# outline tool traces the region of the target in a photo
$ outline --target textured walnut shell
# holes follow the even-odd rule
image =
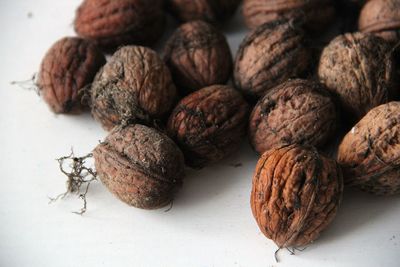
[[[250,116],[249,129],[249,135],[250,141],[255,150],[260,154],[276,146],[295,144],[307,144],[317,146],[321,146],[325,144],[328,139],[334,135],[337,125],[337,112],[335,106],[329,93],[321,84],[305,80],[296,79],[284,83],[276,87],[270,91],[258,102]]]
[[[91,89],[91,105],[93,117],[102,124],[105,129],[109,130],[122,122],[148,122],[152,119],[160,119],[167,115],[175,102],[177,93],[169,71],[165,64],[159,57],[156,52],[148,48],[137,46],[127,46],[118,50],[96,76]]]
[[[93,80],[97,72],[105,62],[105,58],[101,53],[96,46],[80,38],[65,37],[54,44],[47,52],[41,64],[37,82],[40,93],[53,112],[58,113],[68,113],[81,111],[85,106],[82,100],[82,90],[85,86],[90,84]]]
[[[391,102],[379,106],[371,110],[365,117],[360,120],[344,138],[339,146],[338,157],[338,162],[342,165],[344,174],[345,183],[359,188],[365,191],[379,195],[400,194],[400,102]]]
[[[135,207],[145,209],[155,209],[165,206],[172,201],[175,193],[181,186],[184,173],[184,159],[181,152],[174,142],[165,135],[151,128],[141,125],[136,124],[122,128],[118,127],[113,130],[104,141],[94,149],[93,153],[97,173],[103,184],[115,195],[124,202]]]
[[[226,83],[229,78],[232,71],[232,57],[229,46],[225,37],[221,32],[208,23],[201,21],[193,21],[180,26],[171,37],[167,43],[165,50],[165,60],[171,71],[175,83],[184,95],[210,85]]]
[[[251,197],[251,208],[260,230],[277,244],[279,248],[288,247],[298,247],[305,246],[317,239],[320,234],[331,222],[335,216],[342,197],[343,185],[341,170],[336,162],[318,154],[314,148],[293,145],[271,150],[263,154],[257,164],[254,176]]]
[[[400,0],[369,0],[365,5],[362,10],[360,14],[359,21],[359,30],[362,32],[371,33],[381,37],[392,43],[398,42],[400,39]]]
[[[334,18],[335,14],[335,8],[332,0],[244,0],[243,7],[243,14],[246,24],[249,28],[253,29],[265,23],[282,19],[295,20],[300,20],[304,22],[307,29],[314,31],[320,31],[326,27]]]
[[[215,162],[227,156],[237,149],[245,135],[249,109],[248,105],[239,92],[229,86],[216,85],[204,88],[189,95],[180,101],[177,106],[173,111],[168,122],[168,131],[171,137],[175,140],[182,150],[188,165],[199,168],[209,163]]]
[[[303,31],[297,26],[286,21],[276,21],[271,23],[266,23],[252,31],[243,41],[236,56],[234,71],[234,79],[236,87],[240,89],[245,94],[254,98],[258,98],[262,96],[269,90],[290,78],[302,76],[307,69],[310,58],[310,51],[305,47]]]
[[[121,46],[130,44],[143,45],[151,45],[161,36],[164,30],[165,20],[165,15],[162,9],[162,1],[158,0],[85,0],[77,10],[74,24],[75,30],[79,36],[94,42],[106,50],[113,50]]]
[[[169,11],[179,20],[185,22],[195,20],[202,20],[207,21],[212,23],[217,22],[221,22],[226,20],[233,16],[241,1],[242,0],[166,0]]]
[[[359,33],[339,35],[323,50],[320,61],[318,73],[321,82],[325,84],[331,91],[337,94],[344,110],[348,112],[350,120],[357,121],[372,108],[388,101],[394,93],[393,89],[394,83],[394,65],[390,47],[383,39],[369,34]]]

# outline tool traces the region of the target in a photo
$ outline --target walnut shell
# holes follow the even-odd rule
[[[359,19],[359,30],[362,32],[371,33],[378,36],[383,38],[388,41],[394,43],[398,42],[400,39],[400,0],[369,0],[365,5],[361,11]]]
[[[304,46],[304,35],[302,30],[296,25],[284,20],[264,24],[254,30],[245,38],[240,46],[236,57],[234,71],[234,81],[237,88],[250,97],[254,98],[258,98],[277,85],[291,78],[302,76],[308,68],[311,52]]]
[[[165,15],[162,9],[162,1],[158,0],[85,0],[76,11],[76,17],[74,22],[75,30],[79,36],[94,42],[107,51],[116,49],[121,46],[130,44],[143,45],[151,45],[162,35],[165,25]]]
[[[218,22],[222,22],[232,17],[239,5],[242,0],[211,0],[213,1],[205,0],[166,0],[169,11],[179,20],[185,22],[195,20],[202,20],[207,21],[213,23]]]
[[[334,135],[337,127],[337,113],[336,108],[328,91],[320,83],[304,80],[297,79],[288,81],[276,87],[270,91],[258,102],[250,116],[249,129],[249,135],[250,141],[255,150],[260,154],[274,147],[283,145],[296,144],[307,144],[321,147]]]
[[[400,193],[400,102],[392,102],[378,106],[373,109],[363,118],[358,122],[344,138],[339,146],[338,157],[338,162],[342,165],[344,174],[345,184],[351,185],[359,188],[365,191],[379,195],[391,195]]]
[[[334,18],[335,14],[335,8],[332,0],[244,0],[243,7],[243,14],[246,24],[249,28],[253,29],[265,23],[283,19],[290,19],[300,20],[304,22],[307,29],[311,31],[320,31],[327,27]]]
[[[318,73],[321,82],[325,84],[333,93],[337,94],[344,110],[348,112],[350,120],[357,121],[372,108],[388,101],[394,93],[394,64],[390,46],[382,39],[369,34],[359,33],[358,33],[337,36],[323,51],[320,61]]]
[[[172,73],[174,81],[183,95],[184,95],[210,85],[226,83],[229,78],[232,71],[232,57],[228,43],[224,35],[210,24],[202,21],[192,21],[180,26],[171,37],[167,43],[165,50],[165,60]]]
[[[108,136],[103,143],[100,144],[94,149],[93,154],[97,173],[103,184],[115,195],[124,202],[135,207],[145,209],[155,209],[165,206],[172,201],[175,193],[181,186],[184,173],[184,159],[181,152],[174,142],[165,135],[151,128],[141,125],[136,124],[125,127],[116,127]]]
[[[55,43],[47,52],[42,62],[38,77],[37,85],[43,98],[54,113],[65,113],[78,112],[85,108],[82,98],[82,90],[85,86],[90,84],[93,80],[97,72],[105,62],[105,58],[95,45],[79,38],[69,37],[65,37]]]
[[[335,161],[318,154],[314,148],[294,145],[271,150],[264,153],[258,162],[254,175],[251,196],[251,209],[260,229],[266,236],[274,241],[279,248],[305,246],[317,239],[321,232],[329,225],[336,215],[342,197],[343,187],[343,181],[341,171],[338,165]]]
[[[91,89],[91,105],[93,117],[102,124],[105,129],[109,130],[115,126],[123,122],[127,123],[138,122],[148,123],[153,119],[162,119],[172,108],[175,102],[177,93],[169,71],[165,64],[159,57],[156,52],[149,48],[138,46],[127,46],[118,50],[96,76]]]
[[[183,151],[187,164],[193,167],[199,168],[204,166],[209,163],[215,162],[227,156],[237,149],[245,135],[249,109],[248,105],[239,92],[228,86],[218,85],[214,85],[195,92],[182,99],[173,111],[169,119],[167,128],[170,135],[177,143]]]

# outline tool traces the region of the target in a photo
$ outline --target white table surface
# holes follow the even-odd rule
[[[252,174],[258,157],[245,142],[239,152],[219,164],[197,171],[189,171],[183,187],[176,197],[172,210],[144,211],[127,206],[112,196],[99,182],[93,185],[88,195],[88,211],[83,217],[70,212],[79,210],[81,203],[75,196],[49,205],[48,198],[64,191],[65,179],[59,171],[55,158],[68,154],[71,146],[81,155],[91,151],[106,134],[88,115],[78,116],[54,116],[35,92],[10,85],[11,81],[28,79],[37,71],[44,53],[55,41],[64,36],[74,34],[72,24],[75,9],[79,4],[80,0],[0,0],[0,23],[2,27],[0,42],[0,130],[0,171],[1,175],[0,198],[0,266],[170,266],[363,266],[400,266],[400,197],[377,197],[362,193],[346,190],[337,218],[315,243],[293,257],[286,251],[280,252],[281,263],[276,263],[274,259],[275,245],[261,234],[252,216],[249,204]],[[239,17],[224,28],[235,52],[246,30]],[[243,163],[242,167],[232,167],[236,163]]]

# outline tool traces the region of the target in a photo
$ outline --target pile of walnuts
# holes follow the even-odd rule
[[[253,214],[262,232],[280,248],[306,246],[315,240],[334,218],[340,205],[344,186],[352,186],[377,195],[400,194],[400,107],[396,63],[400,38],[400,0],[341,1],[319,0],[244,0],[242,8],[245,23],[250,29],[234,58],[220,26],[228,22],[242,1],[216,0],[212,1],[156,0],[85,0],[77,10],[74,25],[78,37],[64,37],[51,47],[42,62],[37,84],[44,99],[54,113],[77,114],[89,109],[93,117],[110,133],[93,151],[97,176],[112,193],[125,203],[143,209],[153,209],[167,206],[183,183],[185,167],[202,168],[219,161],[234,153],[247,135],[251,146],[261,155],[255,170],[250,201]],[[160,38],[164,30],[167,11],[181,23],[165,44],[162,56],[151,48]],[[322,50],[315,49],[321,42],[317,35],[324,36],[327,45]],[[339,143],[340,132],[348,132]],[[340,27],[351,21],[351,27]],[[313,60],[316,56],[320,59],[317,65]],[[357,25],[354,16],[359,16]],[[107,62],[104,53],[109,55]]]

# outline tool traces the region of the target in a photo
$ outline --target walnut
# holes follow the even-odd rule
[[[239,5],[242,0],[211,0],[213,1],[205,0],[166,0],[169,11],[179,20],[185,22],[195,20],[202,20],[207,21],[213,23],[218,22],[222,22],[232,17]]]
[[[277,85],[293,77],[301,77],[307,70],[311,54],[309,50],[304,44],[304,36],[303,32],[297,25],[285,20],[281,20],[270,23],[266,23],[252,31],[243,41],[239,48],[236,58],[234,70],[234,81],[237,88],[250,97],[254,98],[258,98]]]
[[[358,33],[337,36],[323,51],[320,61],[318,73],[321,82],[325,84],[331,91],[338,95],[343,108],[348,114],[351,121],[357,121],[372,108],[388,101],[394,93],[393,89],[394,81],[394,65],[390,47],[384,40],[369,34],[359,33]]]
[[[78,112],[86,107],[82,100],[84,93],[84,88],[92,82],[97,72],[105,62],[105,58],[95,45],[79,38],[69,37],[65,37],[55,43],[47,52],[42,62],[38,77],[37,85],[42,96],[53,112],[58,113],[71,113]]]
[[[119,124],[137,122],[148,123],[155,119],[163,119],[172,108],[176,100],[177,93],[169,71],[167,67],[159,57],[156,52],[148,48],[137,46],[127,46],[118,50],[96,76],[91,89],[91,105],[93,117],[101,123],[105,129],[109,130]]]
[[[165,49],[165,60],[171,71],[175,83],[184,95],[210,85],[226,83],[230,76],[232,69],[232,57],[229,46],[225,37],[221,32],[208,23],[201,21],[192,21],[180,26],[171,37],[168,42]]]
[[[215,162],[229,155],[237,149],[245,135],[249,107],[238,91],[228,86],[218,85],[214,85],[195,92],[182,99],[172,113],[169,119],[167,128],[170,135],[177,143],[183,151],[187,164],[193,167],[199,168],[204,166],[209,163]]]
[[[305,246],[317,239],[320,234],[331,222],[335,216],[342,197],[343,187],[343,181],[341,171],[338,165],[335,161],[318,154],[314,148],[306,146],[291,145],[271,150],[264,153],[258,162],[254,175],[251,196],[251,209],[260,229],[266,236],[274,241],[279,248]]]
[[[124,202],[135,207],[145,209],[155,209],[165,206],[172,201],[175,193],[181,186],[184,173],[184,159],[181,152],[174,142],[165,135],[151,128],[137,124],[124,127],[116,127],[103,142],[94,149],[93,153],[97,173],[103,184],[115,195]]]
[[[265,95],[256,105],[250,117],[249,128],[249,137],[252,145],[257,152],[261,154],[275,146],[280,146],[284,144],[307,144],[322,147],[333,135],[337,127],[337,112],[331,96],[327,90],[319,83],[305,80],[296,79],[288,81],[276,87]]]
[[[374,108],[363,118],[358,122],[344,138],[339,146],[338,157],[338,162],[342,165],[344,174],[345,184],[357,187],[365,191],[379,195],[400,194],[400,102],[391,102]]]
[[[246,25],[250,28],[255,28],[265,23],[279,20],[283,18],[291,20],[294,19],[303,21],[307,29],[311,31],[322,31],[334,19],[335,13],[335,8],[332,0],[244,0],[243,9],[243,17],[244,15]]]
[[[165,15],[162,6],[162,1],[158,0],[85,0],[77,10],[74,24],[75,30],[79,36],[94,42],[107,51],[111,51],[121,46],[130,44],[143,45],[151,45],[161,36],[164,30],[165,20]]]
[[[359,30],[362,32],[371,33],[381,37],[388,41],[393,43],[397,43],[400,39],[400,0],[371,0],[366,3],[361,12],[359,19]]]

